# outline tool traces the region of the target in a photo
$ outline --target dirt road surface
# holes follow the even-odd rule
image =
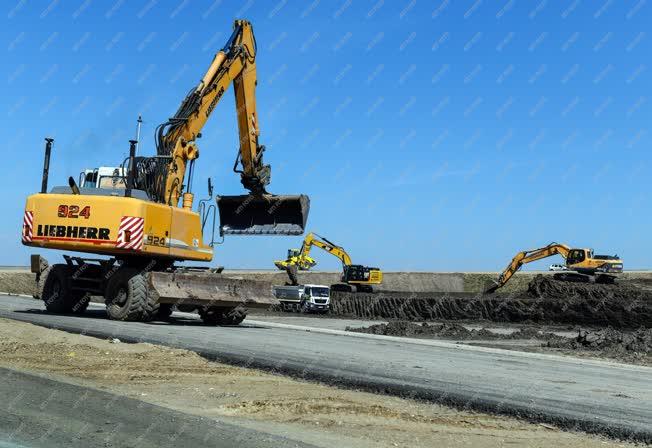
[[[209,442],[226,441],[239,428],[252,444],[248,445],[240,440],[241,446],[265,446],[271,439],[269,446],[290,446],[288,439],[326,447],[466,446],[473,447],[514,445],[528,447],[587,447],[591,446],[624,447],[631,445],[580,433],[558,431],[553,426],[527,423],[510,418],[457,410],[418,401],[345,390],[248,369],[208,361],[193,352],[142,343],[132,344],[120,343],[48,329],[17,321],[0,319],[0,366],[36,373],[61,382],[57,383],[29,378],[18,385],[24,389],[2,390],[13,406],[25,401],[25,389],[42,396],[34,403],[32,411],[46,399],[51,402],[41,409],[41,413],[56,412],[63,414],[49,421],[66,421],[67,411],[50,392],[59,392],[61,397],[71,397],[70,409],[86,409],[90,423],[78,415],[73,426],[81,446],[118,445],[141,438],[144,447],[151,436],[163,447],[168,441],[196,447],[203,438],[191,431],[205,430],[207,421],[198,422],[189,416],[198,416],[214,420]],[[21,429],[36,440],[50,427],[41,422],[40,426],[27,425]],[[116,433],[115,424],[122,412],[143,427],[125,424]],[[152,413],[159,424],[148,430],[142,415]],[[49,437],[64,441],[66,436],[50,429]],[[97,410],[89,403],[95,399],[104,400]],[[166,409],[137,405],[139,401],[161,406]],[[193,436],[175,434],[175,425]],[[15,394],[21,394],[20,400],[10,400]],[[72,402],[84,401],[83,407]],[[117,395],[102,396],[106,392]]]

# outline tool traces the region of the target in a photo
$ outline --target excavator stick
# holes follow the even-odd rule
[[[185,273],[151,272],[148,276],[150,293],[155,292],[160,303],[167,303],[181,305],[190,305],[233,308],[241,305],[247,308],[267,308],[279,302],[272,296],[271,285],[265,282],[236,278],[225,277],[221,274],[205,273]]]
[[[217,196],[217,203],[220,220],[220,235],[302,235],[305,228],[310,206],[309,198],[305,195],[264,195],[260,196],[252,195],[242,195],[238,196]]]

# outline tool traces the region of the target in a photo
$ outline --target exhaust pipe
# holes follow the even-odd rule
[[[54,138],[45,138],[46,144],[45,149],[44,164],[42,178],[41,193],[43,194],[47,193],[48,182],[50,162],[52,145]]]
[[[238,196],[217,196],[217,203],[220,220],[220,235],[300,235],[304,233],[310,206],[309,196],[304,195],[242,195]]]

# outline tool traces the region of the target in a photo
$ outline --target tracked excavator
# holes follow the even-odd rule
[[[311,248],[315,246],[338,258],[342,263],[343,270],[340,283],[331,286],[331,290],[350,292],[374,292],[374,287],[382,283],[383,274],[379,268],[353,264],[351,258],[344,248],[312,232],[304,238],[301,249],[289,249],[286,260],[274,261],[275,266],[279,269],[287,272],[291,285],[298,285],[298,271],[308,271],[318,263],[310,256]]]
[[[169,316],[174,305],[185,311],[196,310],[207,324],[239,324],[246,315],[245,307],[267,307],[274,301],[267,284],[253,281],[224,278],[216,270],[180,267],[175,263],[184,261],[207,262],[213,259],[216,216],[219,212],[219,235],[299,235],[303,233],[309,209],[308,196],[279,196],[270,194],[265,190],[270,181],[271,167],[263,163],[265,147],[259,144],[260,125],[256,108],[256,43],[251,24],[245,20],[236,20],[232,34],[225,45],[215,56],[200,82],[187,94],[174,116],[158,126],[155,137],[156,156],[136,157],[136,140],[130,141],[129,157],[119,169],[112,170],[113,180],[102,182],[91,170],[88,185],[84,182],[81,187],[70,176],[67,186],[48,188],[48,176],[53,140],[47,138],[41,192],[27,197],[22,235],[22,244],[33,247],[64,250],[101,255],[110,258],[92,258],[64,255],[65,263],[51,265],[39,255],[32,255],[32,271],[37,274],[38,295],[51,312],[81,313],[86,309],[91,296],[104,296],[109,319],[144,321]],[[193,210],[193,167],[199,156],[198,142],[203,127],[231,84],[234,90],[239,134],[239,146],[233,170],[240,175],[241,182],[248,194],[236,196],[217,196],[215,205],[209,178],[209,198],[199,202],[198,210]]]
[[[580,248],[572,248],[567,245],[553,242],[546,246],[541,248],[519,252],[511,261],[495,282],[485,292],[492,293],[504,286],[515,273],[525,264],[556,255],[562,256],[565,260],[565,265],[568,270],[564,272],[555,273],[554,278],[558,280],[576,282],[589,282],[609,284],[614,282],[617,277],[623,270],[623,262],[618,256],[600,255],[595,255],[592,249]]]

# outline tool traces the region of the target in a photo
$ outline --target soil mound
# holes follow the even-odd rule
[[[642,328],[632,332],[623,332],[613,328],[606,328],[599,330],[580,330],[577,337],[569,340],[561,341],[552,341],[548,343],[548,347],[603,351],[624,352],[630,352],[648,354],[652,354],[652,329],[646,329]]]
[[[469,329],[457,323],[436,323],[432,324],[424,323],[420,324],[406,321],[391,321],[393,322],[373,325],[366,327],[357,328],[347,327],[347,331],[371,334],[408,337],[425,338],[434,338],[464,340],[521,339],[532,339],[547,340],[558,339],[559,336],[532,328],[523,328],[508,334],[498,333],[489,330],[485,328],[477,329]]]
[[[331,314],[370,319],[393,319],[410,321],[480,319],[505,322],[567,323],[625,328],[652,327],[652,290],[628,283],[610,285],[563,282],[540,274],[531,281],[527,291],[513,295],[500,294],[486,295],[455,294],[438,292],[428,293],[381,292],[377,294],[355,294],[340,292],[332,292]]]

